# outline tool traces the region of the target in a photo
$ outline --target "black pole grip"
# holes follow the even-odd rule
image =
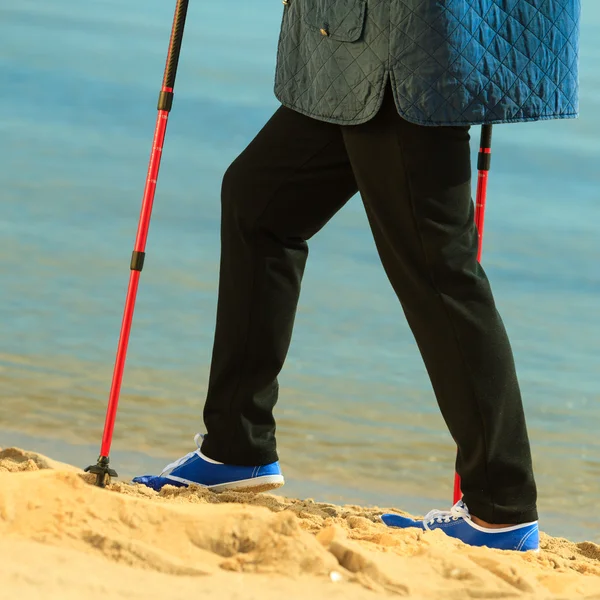
[[[178,0],[176,7],[172,30],[168,56],[163,81],[163,87],[174,89],[181,49],[189,1],[190,0]]]
[[[483,124],[481,131],[480,148],[491,149],[492,141],[492,136],[493,126],[490,124]]]
[[[482,125],[480,143],[480,148],[478,156],[478,164],[477,166],[479,171],[489,171],[491,166],[491,156],[492,136],[493,126],[489,124]]]

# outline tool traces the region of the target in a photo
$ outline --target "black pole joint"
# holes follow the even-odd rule
[[[491,167],[491,152],[483,152],[480,150],[478,157],[477,169],[480,171],[489,171]]]
[[[99,456],[98,460],[96,465],[88,466],[85,471],[96,475],[96,479],[95,484],[97,487],[104,488],[111,482],[111,478],[115,478],[118,477],[117,472],[109,467],[109,457]]]
[[[167,91],[161,91],[159,95],[158,103],[158,107],[157,107],[159,111],[163,111],[170,112],[172,108],[173,103],[174,93]]]
[[[135,271],[142,271],[144,263],[145,257],[145,252],[133,251],[130,266],[130,270]]]

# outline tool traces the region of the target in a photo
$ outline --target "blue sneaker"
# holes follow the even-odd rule
[[[166,485],[181,487],[187,487],[193,484],[202,486],[216,492],[231,490],[259,493],[275,489],[284,485],[284,479],[278,462],[263,466],[243,466],[227,465],[213,460],[203,455],[200,449],[200,441],[203,436],[197,434],[194,439],[197,449],[167,466],[158,477],[149,475],[134,478],[132,483],[139,483],[158,491]]]
[[[431,530],[440,529],[450,537],[456,538],[469,545],[505,550],[522,551],[534,551],[539,552],[539,536],[538,521],[497,529],[490,529],[479,526],[472,521],[467,506],[460,500],[450,511],[433,510],[425,516],[423,520],[416,520],[395,514],[385,514],[381,516],[382,521],[390,527],[403,528],[419,528],[425,530]]]

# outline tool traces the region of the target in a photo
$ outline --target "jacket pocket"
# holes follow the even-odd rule
[[[363,32],[366,16],[366,10],[367,0],[299,0],[301,3],[304,21],[312,28],[318,29],[322,35],[334,40],[345,42],[354,42],[359,40]]]

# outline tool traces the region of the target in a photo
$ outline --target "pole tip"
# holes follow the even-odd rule
[[[96,475],[95,485],[98,487],[103,488],[110,484],[112,478],[118,478],[118,473],[109,466],[109,458],[107,457],[100,456],[96,465],[89,465],[84,471]]]

